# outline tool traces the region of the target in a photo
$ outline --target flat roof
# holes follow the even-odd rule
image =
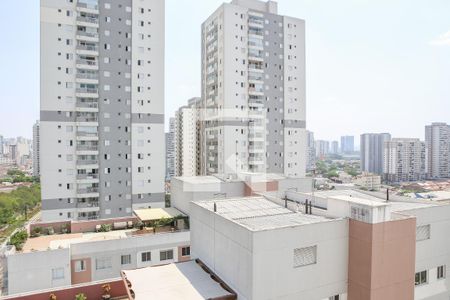
[[[182,215],[184,216],[184,214],[175,208],[171,207],[166,207],[168,208],[150,208],[138,209],[134,210],[134,214],[142,221],[149,221],[158,220],[164,218],[173,218],[177,216]]]
[[[342,195],[338,196],[333,196],[328,198],[330,199],[334,199],[347,202],[364,205],[366,206],[377,207],[388,206],[391,204],[388,202],[381,202],[378,198],[378,201],[372,200],[356,197],[345,195]]]
[[[242,197],[240,198],[233,198],[211,201],[212,200],[202,201],[195,201],[193,203],[210,211],[214,211],[214,204],[216,204],[216,211],[215,213],[251,231],[260,231],[280,228],[291,227],[328,221],[333,219],[321,216],[313,215],[309,215],[299,212],[294,212],[262,197]]]
[[[193,300],[212,299],[234,295],[226,290],[216,281],[212,278],[211,274],[206,272],[197,262],[192,260],[185,262],[168,264],[159,266],[142,268],[133,270],[128,270],[122,271],[126,278],[131,284],[130,290],[134,292],[135,300],[146,300],[150,299],[167,300],[177,300],[181,299],[188,300]]]

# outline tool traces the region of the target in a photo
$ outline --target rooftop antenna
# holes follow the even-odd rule
[[[389,202],[389,188],[387,188],[386,191],[386,202]]]
[[[214,212],[217,212],[217,206],[215,201],[214,204]]]

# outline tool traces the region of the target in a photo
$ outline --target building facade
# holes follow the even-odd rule
[[[235,0],[220,6],[202,25],[202,96],[204,111],[204,138],[202,142],[202,169],[204,174],[250,172],[261,172],[282,173],[288,176],[301,176],[305,175],[306,157],[305,99],[305,25],[303,20],[279,15],[277,11],[277,3],[270,1],[266,2],[254,0]]]
[[[384,146],[384,142],[391,140],[391,135],[388,133],[366,133],[361,135],[360,140],[360,147],[361,169],[362,172],[366,172],[373,173],[381,175],[383,172]]]
[[[352,153],[355,151],[354,144],[354,136],[342,136],[341,139],[341,152],[345,154],[348,153]]]
[[[40,146],[40,125],[38,120],[33,126],[33,155],[32,160],[33,158],[33,176],[38,177],[40,176],[40,150],[39,152]]]
[[[327,155],[329,154],[330,146],[330,145],[329,141],[322,140],[318,140],[316,141],[315,142],[315,148],[316,152],[315,154],[318,159],[322,159]]]
[[[388,182],[398,183],[396,182],[418,181],[426,179],[426,156],[425,143],[417,139],[411,138],[407,139],[403,138],[395,138],[384,143],[384,164],[383,173],[384,179]]]
[[[176,125],[175,118],[170,118],[169,121],[169,131],[165,133],[166,149],[166,181],[170,180],[174,175],[175,177],[175,127]]]
[[[306,171],[310,171],[315,169],[316,153],[315,142],[314,137],[314,133],[310,131],[307,131],[307,158]]]
[[[165,4],[163,0],[151,0],[147,1],[127,0],[111,1],[97,0],[61,1],[42,0],[41,5],[41,79],[41,109],[40,127],[41,145],[42,216],[43,220],[108,218],[131,215],[133,208],[164,205],[165,152],[164,147],[164,15]]]
[[[443,123],[433,123],[425,127],[425,140],[427,152],[427,172],[429,178],[450,178],[450,125]]]
[[[333,154],[338,154],[339,152],[339,142],[337,141],[332,141],[331,144],[330,153]]]
[[[174,158],[175,172],[175,176],[195,176],[201,174],[201,135],[200,130],[201,126],[200,115],[202,111],[201,108],[201,98],[193,98],[188,101],[188,105],[179,108],[175,115],[175,160]]]

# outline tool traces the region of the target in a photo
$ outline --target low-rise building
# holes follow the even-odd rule
[[[381,187],[381,176],[369,173],[364,173],[358,176],[353,180],[354,184],[362,188],[363,189],[373,191],[379,191]]]
[[[81,284],[120,277],[122,270],[133,269],[187,260],[190,258],[190,232],[183,222],[179,222],[178,217],[183,215],[174,208],[168,210],[158,208],[137,211],[137,217],[105,220],[101,221],[39,223],[30,225],[30,234],[37,237],[28,238],[21,251],[12,251],[6,257],[5,279],[8,294],[13,294],[65,286]],[[157,222],[161,219],[166,220],[165,225]],[[147,219],[139,219],[143,216]]]

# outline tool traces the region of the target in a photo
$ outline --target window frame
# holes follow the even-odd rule
[[[160,261],[173,260],[174,258],[174,253],[173,249],[169,249],[165,250],[161,250],[160,253]],[[167,254],[171,253],[170,254],[170,255]],[[164,254],[164,259],[163,257]]]
[[[123,254],[125,255],[121,255],[121,265],[124,266],[122,265],[127,265],[131,264],[131,254]]]
[[[445,279],[446,277],[446,266],[444,265],[442,265],[437,267],[437,279],[440,280]]]
[[[428,283],[428,270],[422,270],[424,271],[416,272],[415,275],[415,286],[419,286],[424,285]]]
[[[150,262],[152,260],[151,257],[151,251],[145,251],[147,252],[142,252],[141,255],[141,262]]]

